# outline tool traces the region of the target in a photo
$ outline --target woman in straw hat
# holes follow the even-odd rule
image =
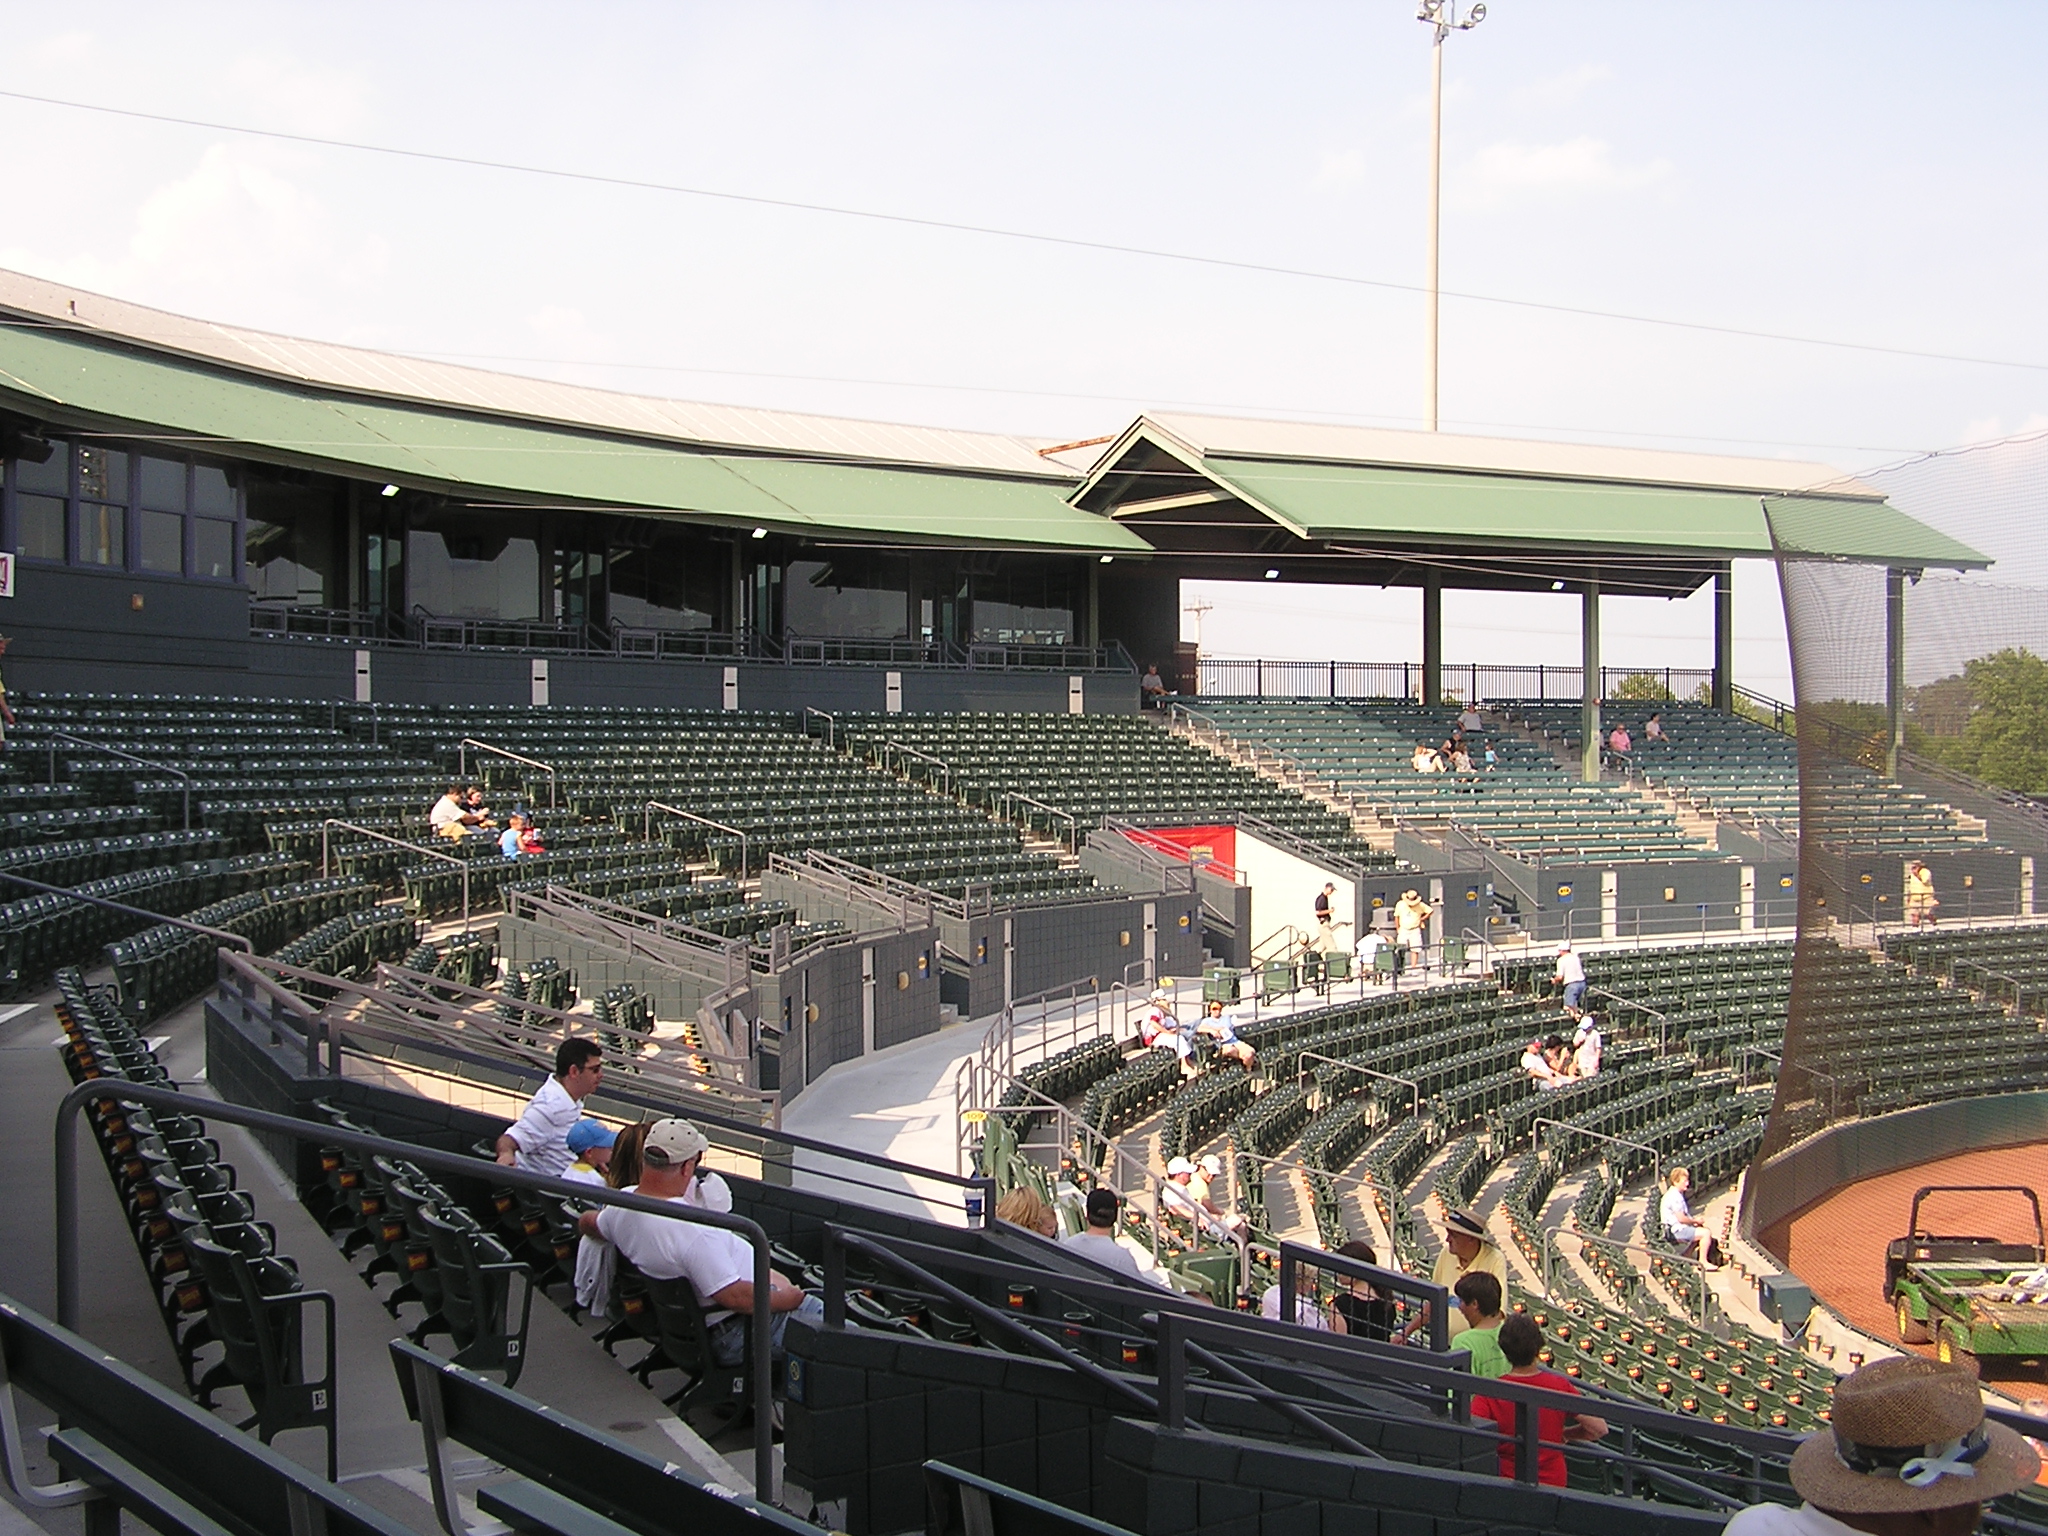
[[[1806,1502],[1797,1509],[1761,1504],[1740,1512],[1726,1527],[1727,1536],[1838,1536],[1847,1531],[1886,1536],[1960,1536],[1977,1529],[1984,1503],[2027,1486],[2036,1476],[2040,1461],[2018,1432],[1987,1422],[1975,1375],[1916,1356],[1900,1356],[1873,1362],[1844,1380],[1835,1391],[1830,1426],[1804,1440],[1790,1463],[1790,1481]]]

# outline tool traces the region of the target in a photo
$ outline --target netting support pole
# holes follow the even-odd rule
[[[1439,704],[1443,696],[1443,676],[1442,576],[1440,569],[1432,567],[1424,573],[1422,593],[1422,669],[1421,703],[1432,708]]]
[[[1590,580],[1584,585],[1582,603],[1582,777],[1587,782],[1597,782],[1601,775],[1601,735],[1600,722],[1601,666],[1599,584],[1597,580]]]
[[[1732,712],[1732,680],[1734,632],[1733,611],[1732,564],[1724,562],[1714,575],[1714,610],[1712,708],[1725,713]]]
[[[1899,756],[1903,743],[1905,684],[1905,625],[1904,600],[1906,573],[1895,567],[1886,570],[1886,607],[1885,632],[1886,654],[1886,721],[1885,772],[1888,779],[1897,779]]]

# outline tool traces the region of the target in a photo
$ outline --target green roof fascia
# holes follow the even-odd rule
[[[1992,563],[1987,556],[1885,503],[1809,496],[1771,496],[1763,499],[1768,523],[1784,554],[1882,564],[1903,569],[1984,569]]]
[[[181,447],[250,448],[291,462],[458,490],[611,505],[634,511],[688,513],[757,523],[784,531],[911,541],[940,540],[1139,555],[1151,547],[1131,532],[1065,501],[1065,488],[953,471],[711,454],[445,410],[414,408],[254,379],[166,357],[90,343],[76,336],[0,324],[0,390],[92,419],[178,434]]]
[[[1740,493],[1336,463],[1234,459],[1211,455],[1202,461],[1207,474],[1321,539],[1373,537],[1453,543],[1514,541],[1546,546],[1603,547],[1768,557],[1773,548],[1758,496]]]

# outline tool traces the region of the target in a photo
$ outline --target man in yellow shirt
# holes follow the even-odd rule
[[[1506,1308],[1509,1291],[1507,1270],[1503,1254],[1490,1240],[1484,1223],[1472,1212],[1464,1210],[1447,1210],[1444,1216],[1444,1246],[1432,1267],[1431,1280],[1453,1291],[1459,1279],[1469,1273],[1485,1273],[1499,1281],[1502,1309]],[[1458,1308],[1453,1305],[1449,1317],[1450,1337],[1453,1344],[1472,1325]]]

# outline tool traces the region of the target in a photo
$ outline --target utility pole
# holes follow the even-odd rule
[[[1185,607],[1184,612],[1192,614],[1195,620],[1195,630],[1194,639],[1197,655],[1200,654],[1202,634],[1202,619],[1206,613],[1213,610],[1215,605],[1203,598],[1199,597]]]
[[[1458,14],[1458,0],[1421,0],[1416,18],[1432,28],[1432,92],[1427,229],[1425,403],[1426,430],[1438,431],[1439,367],[1439,268],[1443,43],[1452,31],[1469,31],[1483,21],[1487,13],[1484,3],[1472,3],[1462,20]]]

